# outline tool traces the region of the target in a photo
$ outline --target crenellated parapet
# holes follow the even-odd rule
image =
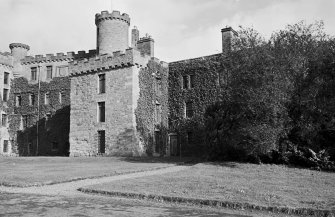
[[[70,76],[73,76],[93,72],[105,70],[112,69],[122,68],[136,65],[141,66],[144,64],[146,59],[151,57],[141,55],[139,51],[129,48],[123,53],[119,51],[115,52],[111,55],[107,54],[91,58],[87,58],[80,60],[75,60],[71,62],[69,66]]]
[[[28,50],[30,50],[30,46],[22,43],[11,43],[9,46],[10,49],[17,48],[22,48]]]
[[[39,55],[35,55],[35,57],[31,56],[27,56],[23,59],[21,61],[22,64],[24,65],[36,63],[49,62],[69,61],[74,61],[72,60],[79,59],[88,58],[92,57],[96,55],[96,50],[89,50],[89,52],[83,51],[78,51],[77,53],[70,51],[72,52],[67,52],[67,54],[61,53],[53,54]]]
[[[12,68],[14,63],[14,59],[12,55],[11,57],[11,54],[7,52],[5,53],[1,53],[0,51],[0,65],[6,66]]]
[[[121,15],[119,11],[114,11],[111,13],[110,13],[107,11],[102,11],[101,13],[97,13],[95,16],[95,24],[97,24],[103,21],[107,20],[111,20],[115,19],[116,20],[120,20],[126,22],[129,26],[130,24],[130,18],[128,14],[124,13]]]

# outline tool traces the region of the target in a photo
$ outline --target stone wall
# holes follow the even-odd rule
[[[71,111],[70,142],[71,146],[70,151],[70,156],[93,156],[98,154],[98,130],[105,130],[105,155],[140,155],[142,151],[138,143],[136,132],[136,128],[134,120],[134,112],[136,105],[135,101],[138,96],[138,85],[135,79],[139,69],[137,66],[127,66],[129,67],[102,70],[83,74],[71,75]],[[105,74],[106,84],[106,93],[98,93],[98,74]],[[105,102],[105,122],[98,122],[98,102]]]
[[[11,155],[16,154],[16,151],[11,142],[12,139],[9,134],[7,126],[9,126],[7,122],[6,126],[2,126],[2,114],[7,114],[7,119],[9,115],[9,109],[8,102],[4,102],[3,99],[3,94],[4,88],[8,89],[9,92],[10,90],[10,85],[12,81],[13,77],[12,71],[13,69],[13,59],[11,56],[5,55],[0,54],[0,107],[0,155]],[[8,84],[4,84],[4,77],[5,73],[9,73],[8,82]],[[4,150],[4,141],[6,140],[8,141],[7,152],[3,152]]]

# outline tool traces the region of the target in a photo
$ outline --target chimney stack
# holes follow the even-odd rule
[[[232,40],[233,38],[238,36],[238,33],[230,27],[226,27],[226,28],[221,29],[222,37],[222,53],[225,53],[223,54],[228,55],[230,52],[232,48]]]

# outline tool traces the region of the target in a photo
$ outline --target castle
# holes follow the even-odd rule
[[[164,62],[154,57],[154,40],[148,36],[140,38],[137,27],[131,30],[131,43],[129,47],[129,34],[130,18],[126,13],[102,11],[94,16],[97,32],[97,44],[94,50],[74,52],[28,56],[30,46],[20,43],[9,44],[10,52],[0,53],[1,101],[0,155],[31,156],[35,155],[58,156],[86,156],[109,155],[137,156],[150,155],[159,156],[182,155],[192,155],[203,151],[202,117],[206,107],[217,100],[223,94],[227,74],[223,62],[229,51],[231,38],[237,33],[229,27],[222,29],[223,52],[214,55],[169,63]]]

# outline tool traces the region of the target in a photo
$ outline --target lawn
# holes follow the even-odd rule
[[[168,159],[162,160],[151,158],[127,158],[117,157],[79,158],[57,157],[20,157],[16,158],[0,158],[0,184],[22,186],[36,185],[61,182],[89,177],[104,176],[133,172],[138,171],[151,170],[157,168],[172,166],[176,161],[173,159]]]
[[[185,170],[173,173],[145,177],[134,180],[123,180],[123,181],[85,187],[85,189],[92,189],[102,191],[120,192],[137,193],[188,198],[196,198],[235,202],[246,203],[262,206],[270,206],[298,208],[331,209],[335,210],[335,173],[330,173],[273,165],[261,165],[234,163],[224,163],[220,164],[208,163],[204,163],[191,166]]]

